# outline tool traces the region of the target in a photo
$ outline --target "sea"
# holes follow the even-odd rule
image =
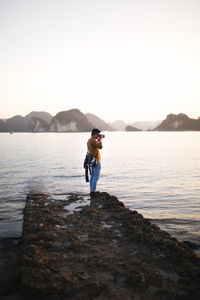
[[[118,197],[130,210],[136,210],[152,222],[178,239],[200,243],[200,132],[106,132],[101,153],[102,163],[101,174],[97,189],[102,192],[107,192]],[[23,221],[23,209],[25,205],[27,193],[36,192],[48,193],[51,198],[59,200],[67,199],[69,193],[89,194],[89,184],[85,182],[83,163],[87,149],[87,141],[90,137],[90,133],[0,133],[0,237],[21,237]]]

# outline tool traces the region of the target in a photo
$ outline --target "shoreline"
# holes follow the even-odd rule
[[[18,283],[13,291],[8,289],[4,291],[4,300],[18,299],[41,299],[59,300],[65,297],[71,299],[143,299],[147,300],[160,299],[172,300],[177,299],[198,299],[200,294],[199,285],[199,259],[191,249],[195,247],[195,243],[181,242],[171,236],[138,213],[127,208],[117,198],[106,193],[99,193],[97,197],[91,200],[87,197],[75,194],[70,194],[67,200],[53,200],[48,195],[40,194],[28,194],[24,213],[24,223],[21,244],[19,238],[16,245],[18,256],[14,252],[13,243],[15,239],[4,245],[4,257],[5,261],[10,249],[10,256],[15,258],[15,266],[20,266],[18,276],[15,280],[10,276],[3,276],[2,282],[7,283],[7,287],[13,282]]]

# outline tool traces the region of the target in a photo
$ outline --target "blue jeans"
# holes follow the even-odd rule
[[[92,172],[90,180],[90,192],[95,192],[98,179],[99,179],[101,167],[101,162],[98,161],[96,166],[92,168]]]

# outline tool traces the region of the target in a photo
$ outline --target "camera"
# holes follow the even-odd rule
[[[97,142],[99,142],[101,138],[105,138],[105,135],[99,134],[97,138]]]

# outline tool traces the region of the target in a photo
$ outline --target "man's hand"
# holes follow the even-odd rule
[[[98,135],[97,142],[99,142],[100,143],[104,137],[103,135]]]

